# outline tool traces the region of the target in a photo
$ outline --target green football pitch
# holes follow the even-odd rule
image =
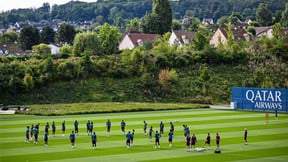
[[[124,161],[195,161],[211,161],[215,162],[220,161],[248,162],[257,161],[261,162],[282,161],[288,161],[288,114],[280,114],[279,119],[275,119],[272,112],[269,117],[268,124],[266,126],[265,113],[222,110],[200,109],[198,110],[178,110],[143,112],[97,114],[85,115],[49,116],[2,115],[0,117],[0,128],[1,162],[8,162],[21,161],[30,162],[34,161],[85,162],[89,161],[98,162],[102,161],[106,162],[113,161],[119,162]],[[197,136],[196,148],[202,147],[208,132],[211,134],[211,149],[200,152],[193,151],[187,153],[183,131],[183,124],[187,124],[191,132]],[[164,133],[160,140],[161,148],[154,149],[154,138],[151,142],[148,137],[143,134],[143,120],[147,121],[148,127],[153,126],[154,132],[159,129],[159,124],[162,120],[165,124]],[[37,145],[30,141],[30,143],[25,143],[25,133],[26,127],[30,125],[40,123],[40,130],[39,141]],[[130,149],[127,149],[125,144],[126,140],[120,129],[120,124],[121,120],[125,120],[126,124],[126,132],[135,129],[134,143]],[[97,135],[97,148],[92,150],[91,143],[91,137],[86,134],[86,124],[88,120],[94,122],[94,130]],[[79,134],[76,138],[75,148],[72,150],[69,139],[69,135],[74,128],[73,124],[75,119],[79,121]],[[175,126],[175,131],[172,148],[169,147],[167,136],[169,128],[169,122],[173,122]],[[50,123],[50,133],[48,146],[44,146],[43,135],[46,122]],[[220,147],[221,149],[221,154],[215,154],[215,136],[218,131],[221,137]],[[108,118],[112,121],[111,136],[107,138],[106,127],[106,122]],[[65,136],[61,136],[61,121],[66,120],[66,131]],[[248,145],[245,145],[243,140],[244,128],[248,128]],[[56,124],[56,137],[52,137],[51,132],[51,125],[53,120]]]

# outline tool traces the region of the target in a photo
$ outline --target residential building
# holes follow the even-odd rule
[[[254,27],[256,32],[256,33],[255,37],[258,38],[264,36],[269,37],[267,38],[272,38],[273,37],[273,33],[271,25],[270,27]]]
[[[206,26],[211,25],[215,24],[214,23],[213,19],[211,18],[205,18],[202,20],[202,24]]]
[[[194,38],[195,37],[195,33],[193,32],[181,30],[173,30],[169,39],[169,43],[172,47],[172,45],[180,46],[189,45]]]
[[[119,50],[130,49],[132,49],[138,46],[144,45],[143,44],[144,42],[149,41],[154,42],[155,38],[156,38],[157,34],[151,34],[135,33],[127,33],[129,34],[125,34],[119,45]]]
[[[215,47],[219,45],[220,44],[226,45],[228,40],[228,35],[225,29],[223,28],[218,28],[216,32],[214,34],[210,40],[210,45],[215,46]],[[246,30],[242,28],[238,28],[234,27],[236,28],[232,28],[232,39],[235,41],[248,41],[250,40],[250,36],[249,35],[246,31]]]

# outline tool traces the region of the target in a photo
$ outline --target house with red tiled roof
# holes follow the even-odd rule
[[[228,40],[228,36],[226,30],[223,28],[218,28],[216,32],[214,34],[210,40],[210,45],[215,46],[215,47],[219,45],[220,44],[226,45]],[[235,41],[249,41],[250,39],[250,37],[248,33],[247,33],[245,29],[241,28],[232,28],[232,39]]]
[[[118,48],[120,50],[128,49],[132,49],[138,46],[144,45],[142,44],[147,41],[154,42],[154,41],[157,36],[157,34],[151,34],[135,33],[129,33],[125,35],[121,41]]]
[[[172,45],[181,46],[185,45],[189,45],[191,43],[195,36],[195,33],[193,32],[181,30],[173,30],[169,39],[169,44]]]

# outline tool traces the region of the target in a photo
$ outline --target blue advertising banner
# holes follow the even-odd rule
[[[277,109],[278,112],[288,112],[288,89],[273,89],[255,88],[251,88],[233,87],[232,90],[232,102],[235,109],[247,110],[264,111],[274,111]]]

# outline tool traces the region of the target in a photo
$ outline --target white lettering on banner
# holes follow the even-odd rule
[[[282,101],[280,97],[281,96],[281,92],[280,91],[276,91],[275,94],[276,101],[280,101],[281,102]]]
[[[279,102],[283,101],[281,99],[281,91],[274,91],[274,94],[273,91],[261,90],[259,90],[255,92],[252,90],[247,90],[246,93],[246,99],[250,101],[252,103],[256,102],[255,101],[275,102]]]
[[[255,102],[254,108],[263,109],[273,109],[282,110],[282,104],[280,103],[264,102]]]
[[[246,90],[246,99],[253,103],[254,103],[253,98],[254,100],[254,96],[255,96],[253,91],[252,90],[248,90],[247,92]],[[250,94],[250,95],[249,96],[249,94]]]

